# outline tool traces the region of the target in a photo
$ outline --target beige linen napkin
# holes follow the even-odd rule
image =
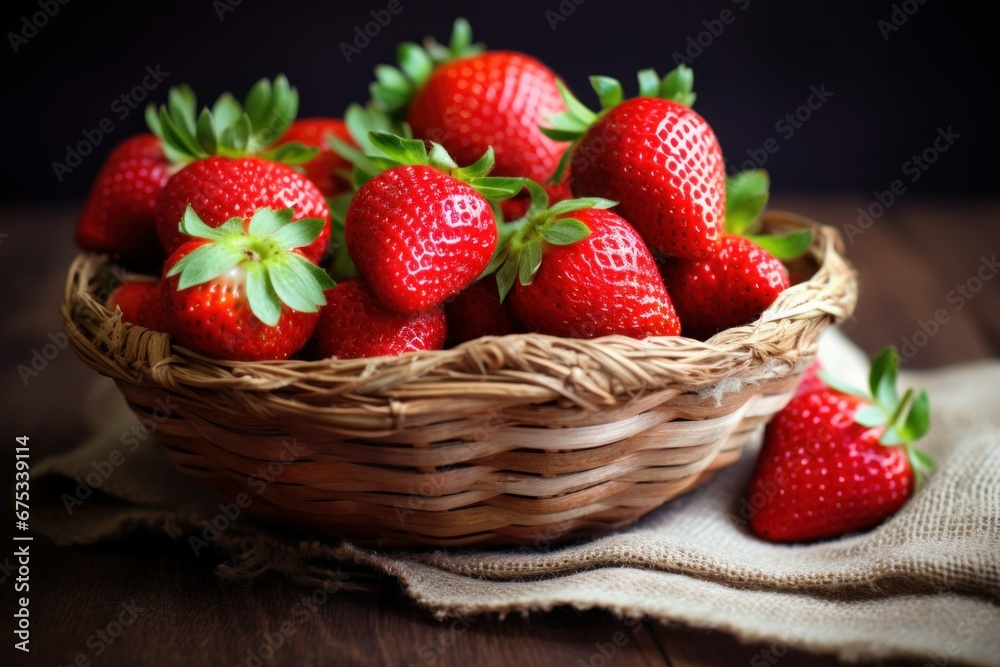
[[[934,424],[922,445],[940,465],[929,484],[894,517],[873,531],[815,544],[794,546],[768,544],[751,535],[745,521],[757,500],[745,494],[757,446],[707,485],[656,510],[630,529],[568,546],[547,544],[504,550],[379,551],[329,539],[313,539],[243,519],[228,522],[218,500],[174,469],[152,439],[145,437],[111,385],[104,386],[90,411],[101,433],[75,450],[39,463],[33,476],[43,487],[43,503],[32,525],[60,544],[89,544],[141,531],[164,532],[200,553],[215,549],[231,559],[218,569],[227,577],[252,577],[275,570],[300,583],[317,582],[341,565],[368,568],[397,579],[408,597],[442,617],[544,611],[563,604],[579,609],[602,608],[618,614],[723,630],[745,641],[779,641],[804,650],[833,653],[847,660],[909,657],[935,664],[1000,664],[1000,362],[989,361],[930,372],[904,372],[903,383],[929,389]],[[862,384],[864,361],[853,346],[834,331],[820,345],[826,366]]]

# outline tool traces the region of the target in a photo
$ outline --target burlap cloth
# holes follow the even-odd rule
[[[1000,361],[989,361],[931,372],[904,372],[903,383],[929,389],[934,425],[922,445],[940,464],[929,484],[892,519],[868,533],[801,547],[766,544],[747,531],[745,516],[760,499],[746,498],[756,447],[705,486],[652,513],[631,529],[575,545],[555,546],[541,541],[532,548],[484,551],[387,552],[272,530],[241,519],[211,543],[227,560],[218,569],[223,576],[249,578],[274,570],[306,586],[335,566],[365,567],[396,579],[408,596],[440,617],[539,612],[564,604],[579,609],[604,608],[617,614],[727,631],[744,641],[779,641],[804,650],[833,653],[846,660],[910,657],[937,665],[962,663],[1000,665]],[[33,478],[44,490],[33,511],[33,527],[61,544],[90,544],[145,531],[191,542],[191,534],[204,535],[205,520],[220,514],[219,502],[192,480],[176,471],[151,439],[129,453],[121,437],[136,423],[111,385],[102,385],[88,411],[101,433],[72,452],[39,463]],[[863,382],[863,358],[837,333],[824,338],[820,356],[843,376]],[[124,458],[90,498],[67,510],[65,497],[117,448]]]

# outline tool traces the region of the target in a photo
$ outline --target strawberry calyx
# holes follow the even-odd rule
[[[285,75],[278,75],[273,82],[265,78],[257,82],[250,90],[244,103],[240,104],[230,93],[223,93],[210,109],[207,105],[198,114],[196,95],[186,84],[171,88],[168,94],[168,103],[158,108],[153,103],[146,107],[145,118],[150,131],[159,138],[165,154],[173,162],[185,163],[215,155],[234,158],[256,155],[269,160],[286,164],[300,164],[314,157],[320,150],[294,141],[274,148],[268,148],[284,134],[297,115],[299,102],[297,89],[290,87]]]
[[[293,250],[310,245],[320,234],[325,224],[323,218],[306,218],[291,222],[295,211],[291,208],[276,210],[266,207],[257,210],[248,222],[237,216],[214,228],[202,221],[189,204],[179,225],[181,231],[191,237],[208,241],[181,258],[167,273],[165,277],[179,276],[178,291],[214,280],[233,268],[244,268],[247,300],[254,315],[267,326],[277,326],[283,305],[297,311],[313,313],[327,303],[323,291],[334,286],[333,280],[320,268]]]
[[[597,75],[589,77],[589,81],[601,105],[600,111],[595,112],[580,101],[560,80],[556,83],[568,110],[547,119],[551,127],[540,127],[541,132],[552,140],[572,142],[550,180],[554,182],[561,181],[567,170],[573,152],[591,127],[612,109],[624,101],[624,92],[621,82],[611,77]],[[694,70],[682,64],[661,78],[652,68],[638,72],[639,97],[666,99],[691,108],[697,96],[693,91]]]
[[[492,146],[472,165],[460,167],[443,146],[435,142],[430,142],[430,151],[423,140],[405,138],[385,131],[370,131],[367,138],[376,152],[368,155],[342,141],[332,138],[330,142],[335,151],[354,165],[354,181],[356,189],[375,176],[391,168],[407,165],[423,165],[438,169],[458,180],[471,186],[487,199],[494,202],[516,196],[525,186],[527,179],[512,177],[488,177],[495,163]]]
[[[375,67],[376,81],[370,85],[371,98],[376,107],[396,117],[403,115],[414,95],[426,82],[438,65],[456,59],[479,54],[486,50],[482,43],[473,43],[471,27],[467,20],[460,18],[454,22],[451,37],[447,46],[440,44],[432,37],[427,37],[422,46],[413,42],[404,42],[399,45],[397,51],[398,66],[381,64]]]
[[[761,247],[775,257],[782,260],[791,260],[803,254],[808,248],[812,240],[812,230],[799,230],[782,235],[760,234],[761,221],[760,216],[769,201],[769,176],[766,170],[759,169],[741,172],[727,178],[726,185],[725,219],[724,228],[728,234],[744,237]]]
[[[584,222],[572,217],[560,217],[575,211],[592,208],[607,209],[617,205],[615,201],[593,197],[563,200],[549,207],[548,195],[542,186],[534,181],[526,180],[525,186],[530,194],[531,203],[523,218],[500,225],[497,251],[482,275],[494,273],[501,303],[517,281],[526,286],[531,284],[541,265],[545,244],[558,245],[570,245],[589,237],[591,230]]]
[[[915,447],[913,443],[920,439],[930,427],[929,399],[926,391],[915,392],[910,388],[900,398],[897,388],[898,370],[900,359],[895,347],[887,347],[876,356],[871,366],[867,391],[845,384],[824,369],[819,372],[820,379],[834,390],[863,399],[867,403],[857,409],[854,418],[857,423],[868,428],[885,427],[879,441],[883,446],[904,446],[914,473],[917,489],[921,487],[934,468],[934,461],[925,453]]]

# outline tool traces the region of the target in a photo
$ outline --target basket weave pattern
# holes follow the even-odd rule
[[[722,331],[706,343],[676,336],[636,340],[616,335],[587,341],[529,334],[475,340],[451,350],[415,353],[393,358],[245,363],[212,360],[171,345],[168,335],[123,323],[96,299],[100,276],[107,266],[103,257],[81,254],[70,269],[61,316],[72,346],[87,365],[114,380],[137,415],[157,417],[156,436],[176,465],[228,500],[245,491],[249,511],[269,519],[336,536],[393,547],[523,544],[561,541],[623,527],[668,500],[704,482],[716,470],[736,460],[749,436],[789,401],[801,371],[815,355],[818,333],[852,313],[858,288],[835,231],[787,213],[768,212],[764,224],[772,231],[814,228],[814,243],[802,266],[813,278],[787,289],[755,324]],[[178,408],[165,417],[159,408],[166,400]]]

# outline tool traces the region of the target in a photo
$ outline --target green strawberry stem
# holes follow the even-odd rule
[[[372,102],[368,102],[365,106],[355,103],[350,104],[344,114],[344,121],[351,136],[364,154],[375,154],[378,150],[371,142],[368,135],[372,131],[392,133],[407,139],[412,139],[412,131],[408,123],[395,120],[387,113]]]
[[[745,237],[779,259],[790,260],[800,256],[807,250],[812,240],[812,230],[799,230],[783,235],[772,235],[756,234],[761,225],[760,217],[769,200],[769,176],[766,170],[759,169],[741,172],[727,178],[725,210],[725,231],[730,234]]]
[[[483,275],[495,272],[500,301],[504,300],[517,280],[523,285],[530,285],[541,266],[545,244],[560,245],[570,245],[590,236],[590,230],[584,222],[571,217],[556,218],[575,211],[590,208],[606,209],[615,206],[617,202],[600,198],[580,198],[561,201],[550,207],[548,203],[548,195],[540,184],[526,179],[525,185],[531,198],[531,204],[522,218],[500,226],[500,234],[497,250]]]
[[[623,85],[615,78],[596,75],[588,79],[601,105],[600,112],[594,112],[573,95],[561,81],[556,82],[568,110],[547,119],[551,127],[540,127],[543,134],[556,141],[568,141],[572,142],[562,157],[550,181],[560,182],[567,170],[573,153],[589,129],[609,111],[624,100]],[[653,68],[638,72],[639,97],[651,97],[671,100],[688,107],[692,106],[697,96],[693,92],[693,71],[685,65],[680,65],[661,79]]]
[[[157,108],[153,103],[146,107],[145,118],[150,131],[159,138],[166,156],[173,162],[185,163],[215,155],[233,158],[255,155],[286,164],[299,164],[313,158],[319,149],[292,142],[273,149],[268,148],[284,134],[297,115],[299,103],[297,89],[290,87],[285,75],[278,75],[272,84],[268,79],[261,79],[251,89],[242,106],[230,93],[223,93],[211,108],[206,107],[196,115],[197,104],[195,94],[186,84],[171,88],[168,94],[168,104]]]
[[[925,390],[915,395],[914,389],[908,389],[900,399],[896,388],[898,375],[899,356],[894,347],[887,347],[878,354],[872,363],[869,378],[869,390],[865,391],[843,383],[826,371],[820,371],[820,379],[835,390],[862,398],[870,404],[859,407],[855,415],[855,422],[870,428],[885,426],[879,442],[885,446],[905,446],[918,489],[923,485],[934,467],[934,461],[929,456],[915,447],[913,443],[921,438],[928,431],[930,424],[929,398]]]
[[[387,113],[396,122],[401,121],[414,95],[426,82],[438,65],[448,61],[481,53],[486,49],[484,45],[472,42],[471,26],[463,17],[454,22],[452,34],[448,46],[442,45],[431,37],[427,37],[423,47],[413,42],[405,42],[399,45],[397,52],[398,66],[378,65],[375,69],[376,81],[370,85],[371,101],[375,107]]]
[[[336,152],[354,165],[354,181],[356,189],[383,171],[403,165],[422,165],[436,168],[473,187],[488,200],[493,201],[507,199],[516,195],[525,187],[527,178],[491,177],[487,175],[493,168],[495,161],[492,146],[472,165],[460,167],[442,145],[430,141],[430,152],[423,140],[405,138],[388,132],[370,131],[367,139],[376,152],[367,154],[335,138],[331,138],[330,144]]]
[[[323,291],[334,286],[333,280],[320,268],[292,250],[310,245],[321,233],[326,221],[320,218],[307,218],[292,222],[294,212],[292,208],[275,211],[269,208],[262,208],[255,212],[247,225],[243,218],[235,217],[214,228],[204,223],[189,204],[178,227],[187,235],[208,241],[180,259],[167,273],[168,278],[179,274],[178,291],[199,285],[217,278],[234,267],[241,266],[246,270],[246,294],[252,313],[268,326],[277,326],[283,306],[302,312],[316,312],[326,301]]]

